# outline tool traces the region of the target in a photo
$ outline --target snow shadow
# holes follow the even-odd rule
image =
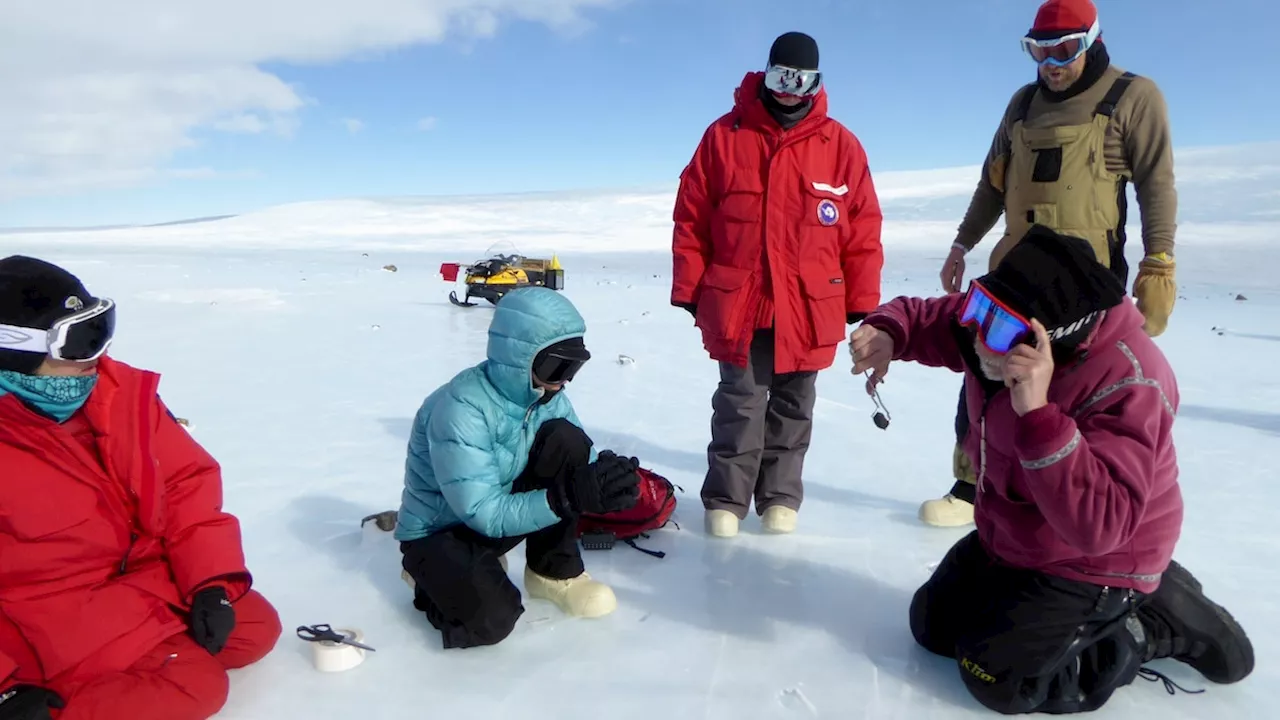
[[[384,430],[388,433],[397,438],[403,440],[407,443],[411,434],[413,423],[413,418],[395,417],[397,418],[379,418],[378,422],[382,425]]]
[[[354,582],[364,582],[376,590],[389,606],[397,610],[405,623],[418,627],[425,626],[422,632],[434,631],[421,613],[412,606],[413,592],[400,576],[401,570],[399,547],[391,532],[379,530],[372,520],[361,528],[361,519],[368,515],[396,508],[398,502],[376,506],[356,503],[341,497],[319,495],[307,495],[296,498],[288,506],[288,529],[297,540],[310,549],[324,554]],[[427,646],[440,645],[437,637],[427,639]]]
[[[1240,410],[1228,408],[1219,408],[1196,405],[1182,404],[1177,413],[1181,417],[1224,423],[1266,432],[1275,435],[1280,435],[1280,413]]]
[[[854,571],[796,556],[803,544],[779,543],[781,553],[762,552],[740,541],[723,541],[687,533],[663,562],[641,557],[614,560],[615,572],[643,579],[650,587],[641,590],[627,583],[614,586],[620,605],[654,616],[673,621],[705,633],[794,647],[788,636],[798,627],[830,634],[849,654],[866,657],[878,673],[887,674],[932,698],[960,708],[983,710],[962,686],[954,660],[938,657],[919,647],[909,630],[908,613],[912,593]],[[866,676],[850,675],[850,688],[864,686]]]
[[[689,473],[700,483],[707,466],[707,457],[705,453],[668,448],[628,433],[605,430],[595,430],[590,433],[598,447],[614,449],[616,453],[638,457],[646,467],[656,465]],[[807,477],[804,482],[806,501],[810,500],[874,510],[890,512],[892,519],[914,526],[920,525],[917,517],[918,503],[871,494],[852,489],[819,482]],[[698,487],[686,488],[696,498]]]

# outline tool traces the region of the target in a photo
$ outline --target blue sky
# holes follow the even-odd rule
[[[633,0],[618,7],[585,10],[591,26],[576,32],[555,31],[537,22],[503,20],[493,38],[459,36],[316,64],[261,62],[257,67],[293,86],[308,103],[296,110],[292,132],[228,132],[207,126],[186,127],[193,144],[149,161],[176,174],[155,176],[134,187],[64,190],[55,183],[37,195],[0,199],[0,226],[45,226],[148,222],[243,212],[292,201],[358,196],[476,193],[673,184],[706,125],[729,108],[733,89],[746,71],[762,67],[774,36],[796,28],[817,37],[833,115],[863,139],[875,172],[979,163],[1010,93],[1033,76],[1034,67],[1017,46],[1039,4],[1033,0],[897,0],[893,2],[813,1],[787,6],[762,0]],[[1280,139],[1280,101],[1272,90],[1267,53],[1280,17],[1280,4],[1263,0],[1100,0],[1104,36],[1116,64],[1157,80],[1169,101],[1177,146],[1217,145]],[[147,111],[181,113],[183,107],[158,104]]]

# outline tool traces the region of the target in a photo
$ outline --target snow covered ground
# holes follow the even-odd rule
[[[896,364],[882,393],[894,422],[881,432],[844,352],[823,376],[800,527],[793,537],[762,536],[753,517],[730,543],[705,537],[698,498],[715,372],[686,313],[668,306],[670,192],[569,196],[311,203],[210,222],[140,229],[0,235],[0,255],[29,252],[63,264],[122,305],[117,358],[161,371],[164,399],[224,465],[228,509],[240,515],[256,584],[280,609],[287,630],[274,654],[250,670],[237,672],[223,718],[437,717],[485,720],[509,716],[630,720],[820,718],[946,719],[989,715],[965,694],[954,665],[916,648],[905,623],[908,599],[950,545],[969,530],[927,529],[914,519],[919,502],[948,490],[956,375]],[[471,261],[501,239],[526,252],[557,249],[567,272],[565,293],[583,309],[595,359],[569,390],[596,443],[635,455],[682,487],[676,527],[657,532],[647,545],[669,553],[661,561],[626,547],[586,555],[589,570],[616,588],[621,608],[603,621],[568,620],[548,603],[532,600],[514,636],[495,648],[445,653],[399,577],[398,552],[390,535],[359,527],[360,517],[398,505],[408,424],[425,394],[483,355],[491,307],[454,308],[437,273],[441,261]],[[1280,448],[1280,383],[1273,368],[1280,345],[1280,226],[1276,146],[1186,155],[1179,256],[1182,297],[1161,343],[1179,372],[1183,402],[1177,430],[1187,511],[1177,556],[1253,635],[1258,670],[1240,686],[1214,687],[1177,662],[1155,663],[1186,688],[1209,687],[1204,695],[1172,695],[1142,679],[1118,693],[1098,717],[1275,718],[1272,690],[1280,679],[1280,646],[1275,475]],[[975,176],[968,169],[884,176],[887,259],[883,295],[937,293],[937,271]],[[356,670],[333,676],[313,671],[293,627],[323,622],[362,629],[376,651]],[[516,550],[509,570],[519,586],[524,556]],[[1140,255],[1135,207],[1130,260]],[[989,241],[971,259],[970,270],[984,265]]]

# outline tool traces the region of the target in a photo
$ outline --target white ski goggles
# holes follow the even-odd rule
[[[36,329],[0,323],[0,350],[11,350],[44,354],[58,361],[71,362],[89,362],[100,358],[107,350],[113,340],[116,314],[114,301],[103,297],[90,306],[58,320],[47,330]]]
[[[1100,22],[1096,18],[1089,30],[1047,39],[1022,38],[1021,43],[1025,52],[1039,65],[1065,66],[1073,62],[1086,52],[1100,35]]]
[[[808,97],[818,93],[822,85],[821,73],[816,70],[805,70],[779,65],[772,65],[766,71],[764,81],[765,86],[771,91],[778,94],[802,97]]]

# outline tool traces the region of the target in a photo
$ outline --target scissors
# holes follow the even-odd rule
[[[873,416],[873,421],[879,429],[886,430],[889,426],[891,418],[888,410],[881,399],[877,388],[878,382],[868,370],[865,375],[867,378],[867,387],[870,394],[877,409]]]
[[[296,631],[299,638],[309,642],[318,642],[327,641],[349,645],[370,651],[376,651],[372,647],[356,641],[344,635],[333,630],[329,624],[318,624],[311,626],[299,626]]]

